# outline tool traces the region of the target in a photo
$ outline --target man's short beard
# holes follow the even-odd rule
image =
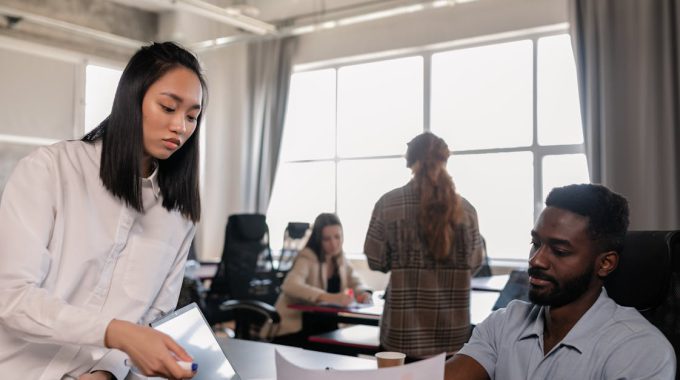
[[[529,298],[532,303],[543,306],[559,307],[570,303],[576,300],[586,292],[592,279],[594,266],[594,263],[582,273],[576,277],[569,280],[560,287],[560,285],[554,282],[552,282],[555,288],[548,294],[540,294],[530,288],[529,294]]]

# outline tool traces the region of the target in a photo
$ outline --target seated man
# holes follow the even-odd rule
[[[467,379],[675,379],[676,361],[672,347],[662,334],[633,308],[619,306],[608,296],[602,280],[616,268],[628,225],[628,207],[626,199],[600,185],[582,184],[553,189],[546,200],[546,206],[531,232],[532,240],[529,262],[531,304],[520,301],[512,301],[507,308],[496,311],[475,328],[469,342],[446,364],[446,380]]]

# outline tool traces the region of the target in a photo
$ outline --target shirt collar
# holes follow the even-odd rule
[[[158,199],[160,196],[160,188],[158,182],[158,170],[159,166],[157,162],[154,161],[154,169],[152,173],[146,178],[142,178],[142,187],[151,187],[155,198]]]
[[[559,344],[571,347],[582,353],[587,345],[591,343],[597,329],[608,321],[616,309],[616,305],[608,296],[606,291],[603,287],[596,301],[576,323]],[[545,314],[549,309],[549,307],[541,306],[534,306],[532,313],[537,312],[538,314],[531,323],[528,323],[517,339],[520,340],[531,338],[542,338],[544,328]]]
[[[593,337],[599,328],[607,323],[611,318],[616,309],[616,305],[608,296],[606,291],[603,287],[597,300],[579,320],[564,338],[561,343],[575,348],[582,352],[587,344],[592,342]]]
[[[518,340],[521,340],[529,338],[541,338],[543,335],[544,318],[544,314],[547,308],[542,306],[534,305],[529,315],[529,323],[526,324],[523,330],[519,335]]]

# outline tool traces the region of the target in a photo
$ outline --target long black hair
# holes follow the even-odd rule
[[[207,101],[207,86],[198,60],[192,53],[172,42],[151,43],[143,47],[133,55],[123,72],[117,88],[111,113],[98,127],[84,136],[82,140],[91,143],[101,139],[102,147],[100,177],[105,187],[114,195],[136,210],[144,212],[141,191],[141,164],[144,152],[142,103],[145,95],[150,86],[172,69],[179,67],[187,68],[197,75],[203,89],[202,111],[197,118],[195,131],[181,148],[167,159],[158,161],[158,181],[163,200],[163,207],[169,211],[178,210],[186,218],[196,222],[200,219],[201,209],[199,190],[199,139],[200,125]]]
[[[312,232],[307,242],[306,247],[312,250],[316,255],[320,263],[325,262],[325,253],[322,248],[323,228],[336,225],[342,227],[339,217],[337,215],[330,213],[323,213],[317,216],[313,224]]]

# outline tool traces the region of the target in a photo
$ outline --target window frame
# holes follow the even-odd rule
[[[338,157],[338,70],[345,66],[417,56],[421,56],[423,60],[423,132],[430,131],[432,64],[432,58],[434,54],[456,50],[530,39],[532,46],[532,145],[519,147],[455,150],[455,156],[495,153],[531,152],[533,157],[534,201],[533,210],[534,220],[539,216],[543,208],[543,158],[547,156],[569,154],[585,154],[585,142],[580,144],[538,145],[538,41],[542,38],[568,33],[568,25],[564,24],[543,27],[453,41],[445,43],[401,50],[394,52],[388,52],[349,57],[324,62],[296,65],[293,69],[293,74],[324,69],[333,69],[335,74],[335,114],[333,127],[335,142],[333,158],[284,161],[288,163],[295,163],[329,161],[333,161],[335,183],[334,192],[334,206],[337,213],[338,201],[338,165],[340,161],[394,158],[403,158],[404,154],[373,156],[351,157]],[[527,261],[523,259],[489,258],[495,266],[525,267]],[[363,258],[361,252],[345,252],[351,258]]]

